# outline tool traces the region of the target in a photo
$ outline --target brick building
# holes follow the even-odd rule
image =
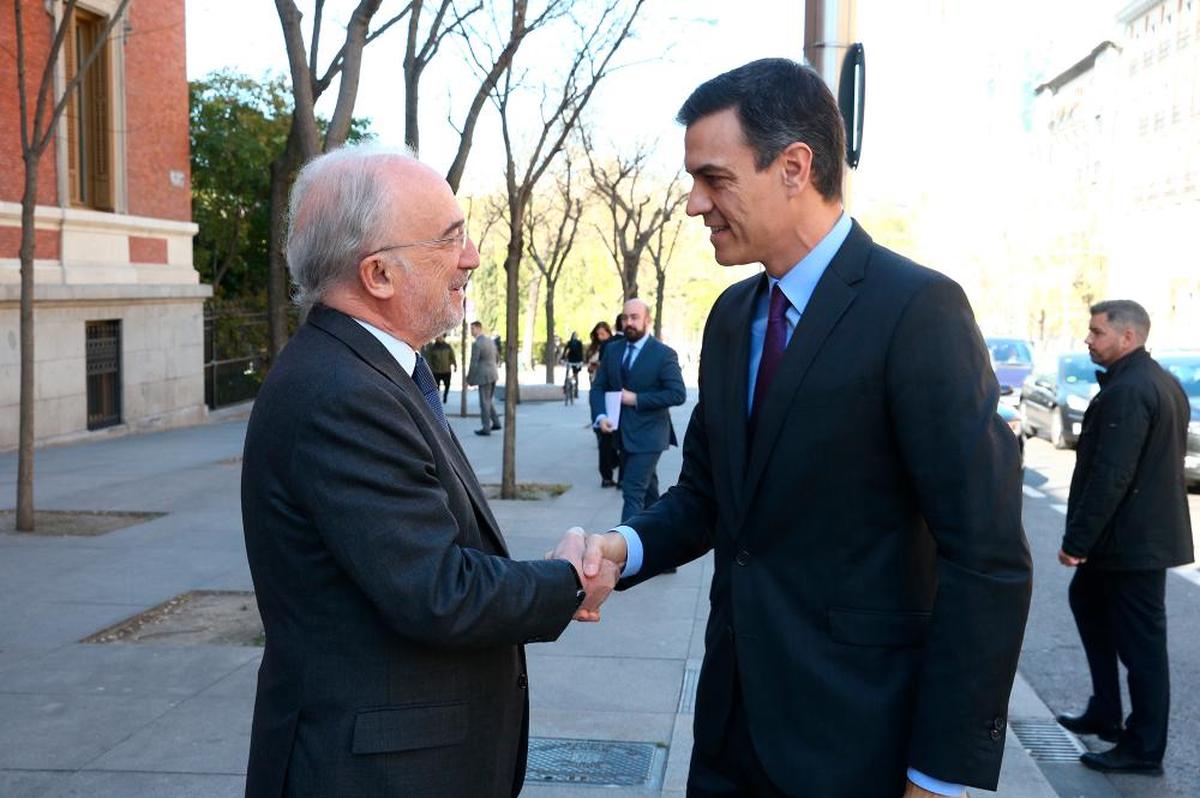
[[[211,294],[192,265],[192,238],[198,228],[191,222],[187,86],[185,66],[184,0],[132,0],[73,96],[40,165],[36,222],[35,286],[36,438],[39,443],[73,438],[103,429],[136,429],[189,423],[203,418],[203,300]],[[12,11],[0,17],[0,134],[0,450],[17,445],[19,370],[19,275],[20,205],[23,183],[15,57],[15,26]],[[119,0],[80,0],[55,74],[56,98],[119,5]],[[35,95],[54,31],[62,20],[63,0],[15,0],[23,6],[28,92]]]

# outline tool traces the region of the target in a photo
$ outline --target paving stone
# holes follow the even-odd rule
[[[58,787],[70,780],[70,774],[57,772],[41,771],[0,770],[0,796],[7,798],[41,798],[53,792]]]
[[[593,710],[625,712],[658,712],[675,713],[684,667],[683,659],[648,659],[552,656],[536,653],[536,648],[531,647],[529,657],[530,700],[534,706],[553,709],[572,709],[582,712]],[[619,685],[619,689],[596,691],[596,684]],[[594,678],[580,678],[589,674]]]
[[[172,699],[98,696],[0,694],[0,769],[58,770],[82,768],[175,706],[177,702]]]
[[[207,689],[261,655],[258,649],[232,646],[174,647],[121,644],[74,644],[27,659],[7,669],[0,684],[0,692],[13,693],[66,695],[149,696],[187,698]]]
[[[253,707],[253,701],[241,698],[218,698],[196,697],[180,704],[91,763],[88,768],[99,770],[233,774],[244,774],[248,756]]]
[[[166,795],[172,798],[243,798],[245,786],[245,776],[233,774],[151,773],[82,771],[56,781],[44,798],[159,798]]]
[[[17,611],[0,614],[0,645],[18,645],[27,647],[48,648],[76,642],[90,634],[136,614],[147,607],[141,605],[129,604],[53,602],[38,600],[23,603]]]

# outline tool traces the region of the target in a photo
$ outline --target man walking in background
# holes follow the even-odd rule
[[[488,436],[494,430],[501,430],[501,425],[497,416],[493,401],[495,387],[498,377],[497,346],[491,337],[487,336],[481,321],[475,321],[469,326],[474,339],[467,377],[467,385],[478,386],[481,428],[475,431],[475,435]]]
[[[452,346],[446,342],[444,335],[438,335],[436,339],[424,348],[423,354],[427,361],[437,383],[443,387],[442,401],[447,403],[451,382],[452,371],[457,367],[455,354]]]
[[[626,302],[624,308],[624,337],[606,347],[589,395],[594,424],[602,434],[617,435],[619,443],[623,500],[621,520],[626,520],[657,501],[659,495],[656,468],[662,452],[678,443],[668,412],[671,407],[684,404],[686,392],[675,350],[647,334],[651,323],[648,305],[636,297]],[[621,396],[619,418],[614,420],[607,416],[605,393],[618,391]]]
[[[1092,695],[1083,713],[1058,715],[1058,721],[1072,732],[1096,735],[1117,745],[1105,752],[1082,754],[1082,763],[1096,770],[1161,774],[1168,730],[1169,676],[1165,606],[1166,569],[1193,561],[1193,548],[1183,467],[1190,410],[1183,387],[1145,351],[1151,321],[1143,306],[1125,299],[1094,304],[1086,341],[1092,360],[1107,370],[1098,374],[1101,389],[1085,412],[1070,491],[1065,532],[1058,560],[1065,566],[1077,568],[1069,589],[1069,600],[1091,672]],[[1132,708],[1123,729],[1118,660],[1126,666]]]

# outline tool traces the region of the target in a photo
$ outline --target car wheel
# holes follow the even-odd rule
[[[1061,409],[1055,408],[1051,417],[1050,432],[1050,441],[1056,449],[1065,449],[1069,448],[1064,435],[1062,415]]]
[[[1031,438],[1035,435],[1035,431],[1028,421],[1028,412],[1027,403],[1023,400],[1019,402],[1018,409],[1020,420],[1020,430],[1024,438]]]

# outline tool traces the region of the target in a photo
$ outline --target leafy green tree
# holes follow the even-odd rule
[[[194,261],[204,281],[212,284],[215,298],[238,301],[249,306],[264,307],[266,300],[270,227],[271,162],[286,145],[291,124],[292,92],[287,79],[278,75],[260,81],[231,70],[219,70],[189,84],[193,195],[193,219],[201,228],[194,242]],[[371,138],[368,119],[353,118],[347,140],[354,142]],[[327,130],[328,120],[317,117],[318,131]]]
[[[204,281],[211,284],[217,297],[251,300],[265,297],[269,230],[270,162],[286,143],[290,122],[290,90],[282,77],[274,77],[262,82],[232,71],[220,70],[190,84],[190,128],[193,187],[193,218],[200,228],[194,243],[194,261]]]

